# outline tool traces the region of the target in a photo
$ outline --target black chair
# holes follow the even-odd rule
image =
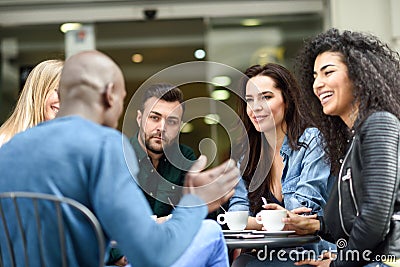
[[[34,244],[38,244],[38,249],[40,255],[35,255],[35,260],[40,259],[41,266],[45,267],[46,251],[44,244],[48,243],[49,233],[44,234],[47,230],[52,232],[51,236],[55,238],[50,244],[54,244],[54,240],[58,240],[62,267],[67,267],[71,265],[68,263],[65,231],[66,227],[70,227],[63,218],[64,212],[72,212],[88,222],[93,230],[97,242],[98,252],[99,258],[92,261],[98,261],[98,266],[104,266],[104,257],[105,241],[100,224],[94,214],[86,207],[80,203],[72,199],[46,194],[30,192],[8,192],[4,193],[0,193],[0,217],[1,215],[0,231],[4,231],[5,241],[2,242],[6,244],[5,248],[0,246],[0,267],[16,267],[16,258],[24,258],[24,266],[29,266],[32,255],[32,251],[28,251],[28,242],[32,242],[32,240],[28,240],[26,231],[35,229],[38,240],[34,240]],[[41,224],[43,216],[54,216],[54,228],[45,230]],[[22,249],[25,255],[15,255],[15,242],[16,235],[22,238]],[[7,255],[12,266],[4,266],[4,260],[2,255]],[[10,223],[13,223],[12,227],[14,232],[10,231]],[[24,202],[24,206],[20,205]]]

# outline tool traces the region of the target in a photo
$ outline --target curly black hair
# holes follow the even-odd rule
[[[374,35],[366,33],[347,31],[342,31],[332,28],[308,41],[296,58],[295,73],[301,87],[301,102],[299,107],[302,113],[309,115],[314,124],[319,128],[324,140],[325,149],[335,173],[339,170],[340,164],[338,160],[344,155],[346,148],[346,140],[350,137],[351,133],[343,121],[337,116],[330,116],[323,113],[322,106],[313,92],[313,84],[314,80],[313,73],[314,63],[317,56],[325,52],[336,52],[340,54],[343,62],[348,67],[348,76],[353,85],[354,103],[359,103],[357,117],[353,129],[357,131],[365,119],[372,113],[378,111],[387,111],[400,118],[400,65],[399,54],[393,50]]]

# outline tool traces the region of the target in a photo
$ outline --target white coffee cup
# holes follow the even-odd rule
[[[285,223],[281,220],[287,216],[287,214],[286,210],[262,210],[257,214],[256,218],[256,222],[260,224],[263,224],[264,228],[268,231],[281,231],[284,227]]]
[[[219,214],[217,217],[217,222],[222,225],[226,223],[230,230],[244,230],[247,224],[248,220],[248,211],[231,211],[223,214]]]

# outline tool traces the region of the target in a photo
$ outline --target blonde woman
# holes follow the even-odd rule
[[[57,93],[61,71],[64,63],[62,60],[47,60],[38,64],[30,73],[27,79],[14,110],[12,114],[4,124],[0,128],[0,146],[7,142],[16,134],[38,124],[38,123],[52,119],[56,116],[59,108],[59,101]]]

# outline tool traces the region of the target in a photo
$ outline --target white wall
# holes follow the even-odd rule
[[[391,0],[391,16],[393,39],[393,45],[397,50],[400,54],[400,0]]]
[[[385,42],[398,51],[400,51],[400,0],[329,0],[330,10],[330,16],[331,26],[341,29],[346,29],[367,32],[369,32],[379,37]]]

